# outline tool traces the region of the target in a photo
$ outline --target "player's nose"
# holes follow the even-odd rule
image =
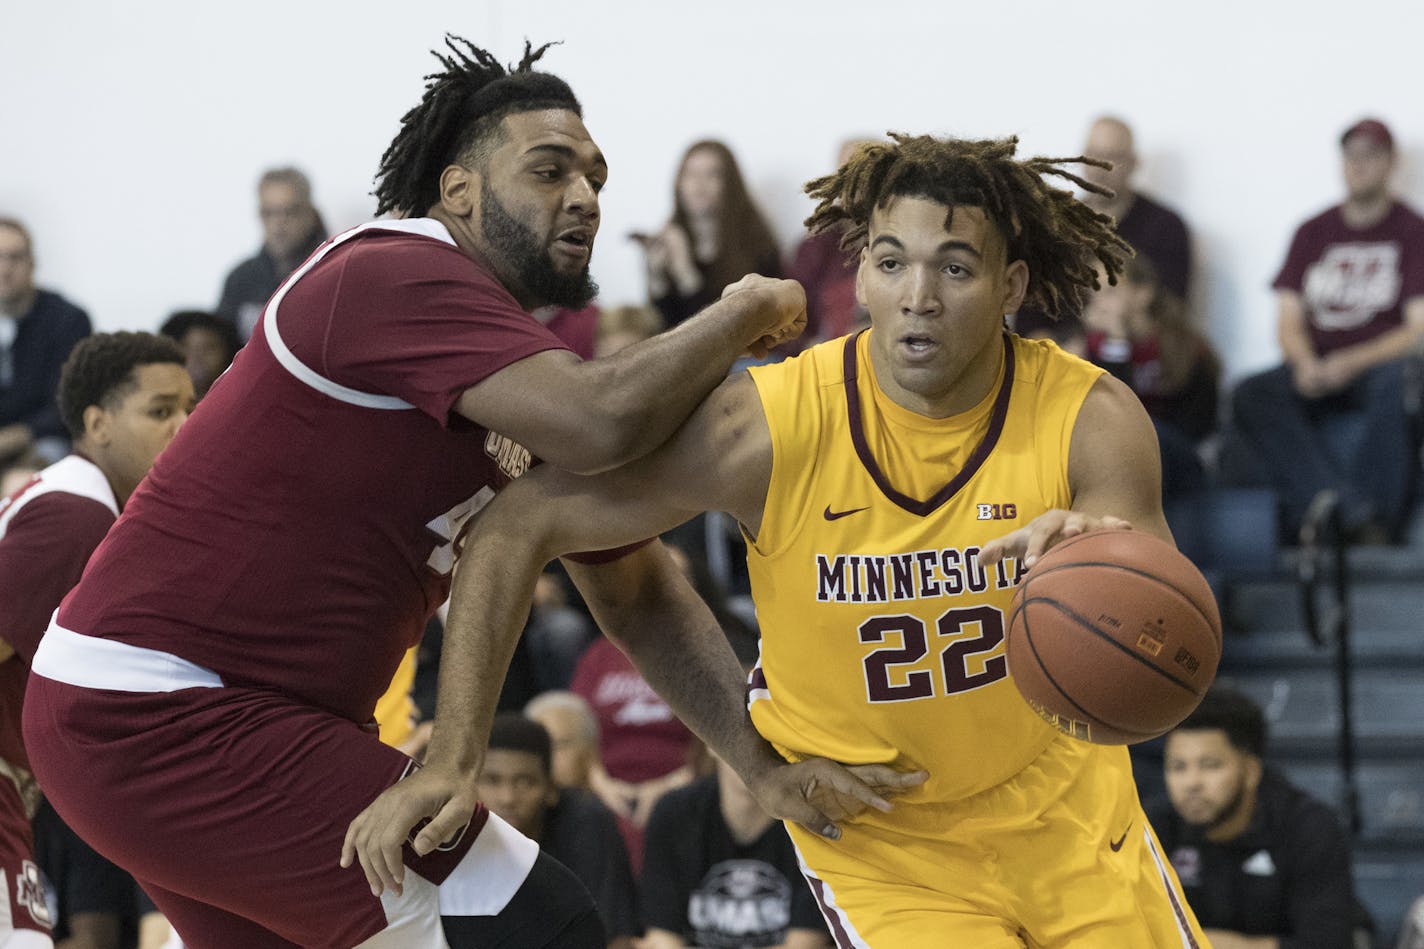
[[[928,268],[912,268],[909,279],[904,282],[904,296],[901,303],[901,308],[905,313],[923,316],[937,315],[942,309],[937,294],[938,282],[936,274]]]

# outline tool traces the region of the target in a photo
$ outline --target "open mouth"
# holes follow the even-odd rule
[[[928,336],[914,335],[907,335],[900,338],[900,345],[913,354],[927,354],[939,347],[938,342]]]
[[[558,235],[553,243],[567,253],[582,255],[590,253],[594,235],[592,228],[581,227],[568,230]]]

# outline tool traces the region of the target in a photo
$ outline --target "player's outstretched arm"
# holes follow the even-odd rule
[[[1130,527],[1148,532],[1171,543],[1172,537],[1162,509],[1160,452],[1152,422],[1134,393],[1118,379],[1104,373],[1093,386],[1081,407],[1070,442],[1068,474],[1073,500],[1070,510],[1050,510],[1019,529],[984,545],[980,559],[991,565],[1009,555],[1018,558],[1027,568],[1059,541],[1092,529]]]
[[[499,691],[530,605],[536,577],[552,558],[569,552],[617,548],[656,535],[708,508],[722,508],[758,527],[770,469],[770,439],[752,381],[744,374],[722,383],[670,442],[641,462],[595,477],[579,477],[550,465],[540,466],[508,485],[468,527],[453,584],[451,606],[444,636],[435,725],[422,769],[383,793],[351,823],[344,841],[341,866],[359,860],[374,893],[400,889],[404,874],[401,850],[412,827],[428,817],[430,822],[413,841],[421,855],[453,836],[470,819],[477,805],[476,784]],[[762,443],[765,451],[764,473],[757,484],[757,465]]]
[[[583,362],[562,349],[543,352],[514,363],[467,390],[456,404],[460,414],[514,440],[553,465],[584,474],[607,470],[640,457],[663,443],[726,375],[736,357],[747,351],[761,354],[774,345],[797,337],[806,325],[805,293],[797,282],[749,275],[726,289],[721,299],[678,327],[606,358]]]

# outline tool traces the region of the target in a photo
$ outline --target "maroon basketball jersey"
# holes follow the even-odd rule
[[[268,688],[364,723],[405,651],[446,596],[461,530],[474,513],[531,462],[525,449],[460,417],[451,410],[462,391],[517,360],[563,344],[521,308],[496,279],[459,250],[438,221],[378,221],[344,233],[318,249],[274,294],[251,341],[211,390],[137,491],[57,618],[64,628],[173,654],[213,671],[228,685]]]

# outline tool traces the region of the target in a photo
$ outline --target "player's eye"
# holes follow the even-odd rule
[[[899,261],[893,257],[881,258],[877,265],[880,270],[889,273],[900,269],[901,265]]]
[[[944,268],[945,272],[954,277],[967,276],[968,272],[965,268],[960,265],[955,263],[951,263]]]

